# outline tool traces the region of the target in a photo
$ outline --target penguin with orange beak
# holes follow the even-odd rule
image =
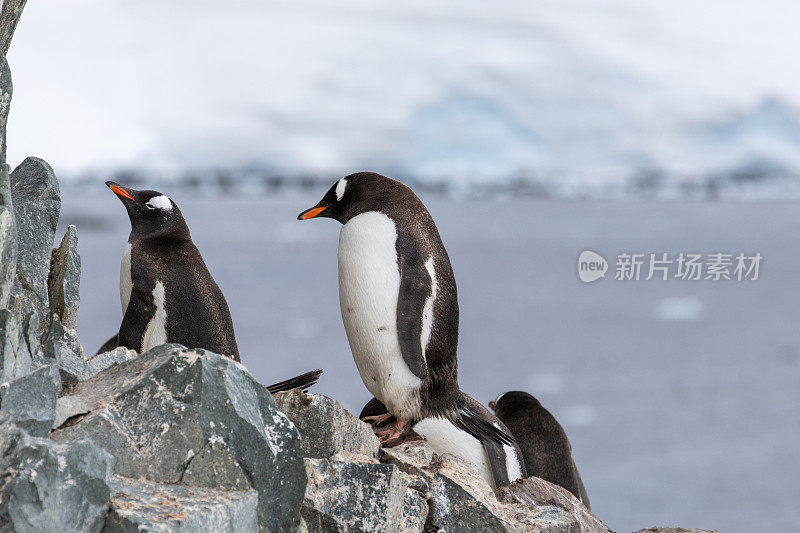
[[[355,363],[364,384],[385,410],[376,410],[363,418],[379,427],[396,418],[394,427],[377,432],[384,446],[391,446],[418,435],[425,437],[437,453],[453,453],[480,468],[489,486],[501,486],[525,475],[519,449],[502,424],[484,407],[460,390],[457,378],[458,306],[455,280],[448,255],[432,217],[418,197],[405,184],[374,173],[363,172],[346,176],[334,184],[317,205],[298,214],[300,221],[324,216],[342,223],[338,251],[339,297],[342,318]]]
[[[173,200],[158,191],[131,189],[110,181],[105,184],[120,199],[128,214],[131,224],[131,231],[122,258],[120,272],[120,295],[123,317],[118,334],[103,346],[101,352],[119,345],[142,353],[163,343],[176,343],[191,348],[202,348],[240,362],[240,357],[230,313],[225,297],[209,271],[199,251],[193,242],[186,222],[180,210]],[[307,388],[317,380],[322,371],[316,370],[268,387],[273,392],[295,388]]]

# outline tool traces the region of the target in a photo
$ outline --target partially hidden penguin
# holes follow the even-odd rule
[[[438,453],[454,453],[478,467],[491,487],[503,486],[524,475],[524,468],[515,442],[499,420],[494,420],[490,412],[460,390],[457,379],[458,308],[455,280],[448,256],[432,217],[418,197],[404,184],[375,173],[364,172],[349,175],[335,183],[317,205],[300,213],[298,220],[325,217],[342,222],[338,250],[339,295],[342,319],[355,362],[365,387],[385,406],[386,411],[365,418],[378,427],[395,417],[396,425],[377,433],[384,446],[393,446],[416,433],[426,438]]]
[[[192,241],[190,231],[182,214],[176,203],[160,192],[149,190],[134,190],[109,181],[105,184],[116,194],[126,208],[132,228],[122,257],[120,275],[120,295],[123,317],[118,333],[106,342],[98,353],[122,346],[142,353],[156,346],[167,343],[176,343],[191,348],[202,348],[230,358],[238,362],[240,358],[231,317],[225,297],[207,268],[199,251]],[[268,387],[273,392],[298,388],[306,389],[315,383],[322,371],[316,370]]]
[[[548,410],[533,396],[523,391],[511,391],[502,394],[488,405],[511,432],[519,444],[523,459],[528,475],[538,477],[562,487],[570,492],[590,510],[590,502],[581,478],[573,459],[571,446],[564,430]]]

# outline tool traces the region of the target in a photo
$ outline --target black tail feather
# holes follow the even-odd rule
[[[495,442],[499,444],[513,446],[516,442],[513,437],[491,423],[467,406],[462,406],[459,410],[456,417],[452,421],[455,425],[481,441],[488,441]]]
[[[267,388],[271,394],[294,389],[300,389],[305,391],[316,383],[324,370],[317,369],[283,381],[267,386]]]

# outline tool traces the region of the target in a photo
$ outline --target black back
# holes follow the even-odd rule
[[[230,313],[225,298],[206,266],[198,250],[191,241],[172,242],[155,239],[144,238],[133,242],[131,253],[131,274],[133,286],[130,302],[121,326],[119,344],[140,351],[142,338],[146,327],[155,310],[152,292],[158,280],[164,284],[167,317],[166,330],[168,342],[181,344],[189,348],[203,348],[239,361],[239,354]]]
[[[346,186],[341,199],[337,199],[336,191],[338,182],[332,186],[315,208],[309,209],[298,217],[302,219],[305,213],[324,207],[323,211],[313,216],[333,218],[344,224],[356,216],[369,211],[379,211],[394,221],[397,233],[396,245],[401,282],[397,313],[399,339],[404,358],[412,372],[423,380],[420,392],[424,415],[452,415],[458,403],[459,393],[457,378],[457,356],[459,312],[455,279],[448,255],[432,217],[422,202],[409,187],[395,180],[370,172],[362,172],[345,176]],[[437,288],[432,331],[423,357],[420,341],[423,308],[431,292],[431,277],[424,263],[433,257]]]
[[[581,500],[587,508],[591,506],[571,454],[571,446],[564,430],[554,417],[548,412],[534,396],[522,391],[511,391],[503,394],[490,404],[498,418],[503,422],[519,444],[528,476],[538,477],[564,488]]]

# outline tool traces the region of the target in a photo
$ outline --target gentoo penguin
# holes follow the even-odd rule
[[[118,344],[141,353],[166,342],[178,343],[191,348],[203,348],[239,361],[239,354],[230,313],[224,296],[208,270],[198,250],[192,241],[189,229],[179,208],[171,199],[157,191],[148,190],[140,191],[124,187],[110,181],[105,184],[116,194],[126,208],[132,227],[121,263],[120,291],[123,319],[118,335]]]
[[[200,253],[192,241],[189,229],[179,208],[171,199],[159,192],[150,190],[133,190],[110,181],[105,184],[116,194],[126,208],[132,227],[121,263],[120,290],[123,318],[117,337],[106,342],[101,350],[122,346],[142,353],[155,346],[169,342],[181,344],[189,348],[202,348],[240,361],[232,320],[225,298],[206,266]],[[316,370],[271,386],[273,392],[295,388],[306,388],[315,382],[322,370]]]
[[[571,446],[564,430],[556,420],[541,404],[535,397],[523,391],[511,391],[502,394],[489,404],[490,408],[495,411],[496,416],[507,426],[519,444],[528,476],[538,477],[564,488],[580,499],[585,506],[590,509],[589,499],[571,454]]]
[[[418,197],[402,183],[374,173],[351,174],[335,183],[316,206],[300,213],[299,220],[321,217],[333,218],[343,224],[339,237],[338,260],[340,306],[345,329],[358,370],[367,389],[386,406],[388,413],[372,421],[380,423],[393,415],[398,420],[395,429],[377,433],[385,446],[400,442],[406,433],[423,421],[428,421],[423,427],[442,438],[427,438],[436,449],[436,443],[460,444],[467,442],[492,453],[505,445],[513,449],[514,439],[489,420],[488,412],[460,391],[457,380],[458,307],[455,280],[448,256],[432,218]],[[464,457],[474,463],[474,456]],[[494,478],[503,479],[500,472]]]

